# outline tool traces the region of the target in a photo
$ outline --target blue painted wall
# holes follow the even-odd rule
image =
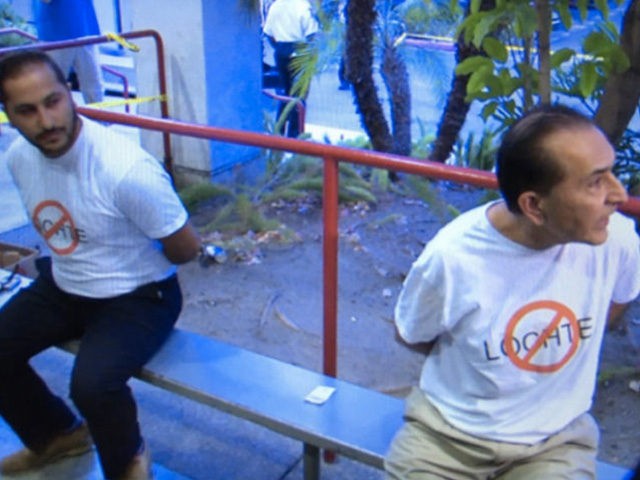
[[[235,1],[203,0],[203,28],[205,67],[205,76],[207,84],[207,113],[209,125],[259,132],[263,132],[263,123],[261,83],[261,59],[260,20],[258,12],[250,13],[242,10]],[[259,149],[249,147],[211,142],[211,157],[212,175],[216,176],[219,172],[227,170],[235,164],[252,161],[259,156]]]

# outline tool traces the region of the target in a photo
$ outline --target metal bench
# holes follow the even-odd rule
[[[177,394],[258,424],[303,443],[304,479],[315,480],[320,478],[320,450],[325,449],[381,469],[386,452],[395,433],[402,424],[404,400],[365,388],[201,335],[176,328],[163,347],[137,376],[141,380]],[[632,471],[599,461],[597,479],[602,480],[625,480],[631,477]],[[306,401],[305,397],[317,386],[334,387],[335,391],[325,403],[318,405]],[[67,352],[76,353],[78,344],[77,340],[57,346]],[[6,300],[5,295],[0,295],[0,307]]]
[[[303,443],[304,479],[311,480],[320,479],[320,450],[326,449],[380,469],[383,469],[383,460],[394,434],[401,425],[404,405],[403,400],[318,373],[207,337],[177,328],[161,350],[140,372],[139,378],[149,383],[191,399],[256,423]],[[602,480],[621,480],[632,477],[629,470],[599,461],[597,479]],[[318,405],[305,401],[305,397],[317,386],[335,387],[335,392],[324,404]],[[72,342],[60,346],[73,353],[78,344]]]
[[[299,440],[303,443],[304,479],[320,479],[320,450],[326,449],[381,469],[384,455],[392,437],[402,423],[402,400],[337,379],[181,329],[176,329],[156,356],[143,368],[138,377],[143,381],[264,426],[283,435]],[[317,386],[335,387],[335,392],[324,404],[318,405],[305,401],[305,397]],[[69,342],[59,346],[72,354],[77,350],[77,342]]]

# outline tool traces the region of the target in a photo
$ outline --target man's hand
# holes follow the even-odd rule
[[[623,314],[628,306],[628,304],[620,304],[611,302],[609,309],[607,321],[607,329],[613,329],[619,326],[620,323],[623,316]]]

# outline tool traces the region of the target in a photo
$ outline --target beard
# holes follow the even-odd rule
[[[81,121],[76,111],[72,107],[69,120],[65,122],[65,125],[52,127],[39,133],[33,138],[26,137],[28,141],[42,152],[46,157],[55,158],[62,155],[71,149],[79,133],[81,125]],[[53,140],[55,140],[55,146],[47,145]],[[56,137],[60,137],[59,141]]]

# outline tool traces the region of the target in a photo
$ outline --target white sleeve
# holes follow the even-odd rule
[[[273,16],[271,16],[267,15],[263,28],[263,33],[268,36],[274,37],[273,24]]]
[[[399,335],[408,343],[428,342],[433,340],[444,331],[444,316],[446,297],[445,267],[442,257],[428,245],[412,266],[404,282],[403,287],[395,307],[395,320]]]
[[[137,162],[117,186],[115,202],[120,211],[135,224],[150,238],[155,239],[163,238],[175,232],[185,224],[188,218],[188,214],[176,192],[171,182],[170,176],[158,161],[151,157],[145,157],[143,161]]]
[[[619,268],[612,298],[612,302],[623,304],[633,301],[640,294],[640,240],[635,230],[634,221],[622,215],[615,214],[612,218],[610,235],[616,236],[621,243],[621,252],[618,261]]]
[[[318,32],[318,23],[310,7],[305,15],[301,15],[302,30],[303,38],[306,38]]]

